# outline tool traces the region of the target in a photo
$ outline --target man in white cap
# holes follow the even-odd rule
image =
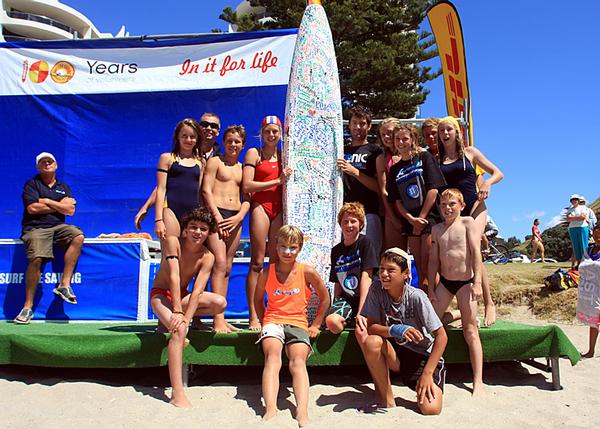
[[[24,243],[29,264],[26,273],[26,289],[24,307],[14,321],[18,324],[28,324],[33,316],[32,306],[40,275],[42,264],[45,260],[53,258],[53,244],[59,244],[65,251],[63,275],[59,285],[52,291],[59,297],[69,304],[76,304],[77,301],[70,284],[73,273],[80,254],[84,238],[83,232],[77,227],[65,224],[65,215],[74,215],[76,202],[72,195],[70,187],[56,178],[57,163],[54,155],[48,152],[41,152],[36,158],[37,175],[26,182],[22,196],[24,207],[21,238]]]

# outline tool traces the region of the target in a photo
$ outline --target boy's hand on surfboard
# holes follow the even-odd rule
[[[359,175],[359,170],[353,166],[353,165],[346,161],[346,160],[340,158],[336,160],[337,164],[337,165],[343,173],[347,174],[351,176],[356,177]]]

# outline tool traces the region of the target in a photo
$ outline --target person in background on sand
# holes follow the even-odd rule
[[[466,205],[461,216],[470,216],[474,219],[480,241],[485,232],[488,211],[485,202],[491,191],[491,186],[499,182],[504,176],[497,166],[487,159],[483,153],[473,146],[465,147],[461,128],[456,118],[449,116],[440,120],[437,135],[440,167],[449,188],[457,188],[462,194]],[[482,281],[485,311],[484,320],[484,326],[489,326],[496,321],[496,308],[491,295],[487,269],[483,265],[482,270]],[[477,175],[478,168],[491,175],[485,180]]]
[[[344,193],[343,202],[359,202],[364,206],[366,214],[366,225],[363,233],[369,237],[377,253],[381,251],[383,234],[381,220],[379,213],[379,188],[376,175],[376,160],[382,151],[381,147],[375,143],[370,143],[367,138],[371,125],[371,114],[365,107],[357,105],[350,109],[349,130],[351,134],[351,144],[344,147],[344,159],[337,159],[337,165],[343,174],[342,177]]]
[[[360,315],[362,308],[372,281],[373,271],[378,265],[378,257],[368,236],[360,234],[365,222],[365,214],[363,206],[359,203],[345,203],[338,214],[338,222],[341,228],[343,240],[331,249],[331,269],[329,281],[335,284],[334,295],[334,300],[325,322],[328,329],[334,334],[339,334],[347,327],[354,327],[358,343],[362,349],[367,336],[367,329],[366,318]]]
[[[277,261],[276,240],[276,235],[283,223],[282,186],[293,171],[289,168],[283,168],[281,154],[277,147],[282,137],[282,125],[278,116],[268,115],[262,121],[260,137],[262,141],[262,148],[250,148],[246,153],[243,168],[242,192],[251,194],[250,219],[250,229],[251,255],[250,268],[246,281],[246,290],[249,312],[249,328],[256,331],[260,330],[260,324],[257,316],[253,298],[258,276],[263,270],[265,254],[269,256],[271,264]]]
[[[541,262],[544,263],[545,261],[544,253],[545,251],[542,238],[541,232],[539,228],[540,221],[536,218],[533,223],[532,229],[532,233],[531,246],[532,247],[531,262],[534,262],[536,256],[539,250],[541,258]]]
[[[478,330],[477,311],[477,302],[482,296],[481,274],[480,237],[473,218],[469,216],[460,216],[465,204],[462,193],[454,187],[442,191],[440,205],[444,222],[434,226],[432,230],[432,246],[428,269],[429,285],[429,296],[438,317],[442,318],[454,296],[457,298],[465,341],[468,347],[473,374],[473,396],[481,395],[484,391],[482,371],[483,365],[483,352]],[[436,280],[439,274],[439,282],[436,287]]]
[[[571,269],[578,270],[580,262],[587,247],[589,239],[589,220],[587,207],[580,205],[580,201],[581,197],[577,194],[573,194],[570,198],[571,207],[567,211],[566,218],[569,223],[568,228],[569,235],[571,240],[574,257]]]
[[[213,157],[208,160],[202,186],[203,199],[217,223],[217,231],[209,236],[207,240],[208,246],[215,257],[215,262],[212,273],[211,282],[212,291],[226,298],[229,279],[234,257],[240,241],[243,220],[249,209],[249,195],[241,193],[242,173],[242,166],[238,159],[246,140],[246,131],[242,125],[234,125],[227,128],[224,133],[223,142],[225,153],[221,155]],[[214,316],[214,330],[219,333],[229,333],[237,329],[225,321],[224,314],[220,313]]]
[[[223,312],[226,307],[226,300],[220,295],[204,291],[214,262],[214,256],[203,244],[210,233],[216,231],[216,223],[209,210],[203,206],[183,215],[181,222],[182,231],[181,237],[167,236],[163,243],[161,263],[151,291],[150,302],[153,311],[159,318],[159,332],[170,332],[168,347],[168,366],[172,392],[170,403],[178,407],[188,408],[192,406],[185,394],[182,379],[183,350],[186,344],[186,337],[192,318],[196,315],[213,315]],[[195,276],[192,292],[188,292],[188,285]]]
[[[384,152],[377,156],[376,161],[377,183],[378,181],[380,200],[384,210],[384,225],[383,244],[384,248],[397,247],[407,250],[407,236],[402,234],[402,224],[400,220],[400,215],[396,210],[394,205],[389,203],[387,199],[388,196],[386,187],[387,183],[387,178],[390,168],[401,158],[396,153],[394,142],[393,131],[395,127],[400,125],[400,120],[394,117],[383,119],[379,126],[378,135],[380,144]]]
[[[427,147],[427,151],[433,155],[438,160],[438,155],[437,128],[439,124],[440,120],[437,118],[428,118],[421,124],[421,134],[424,142]]]
[[[367,318],[368,334],[363,350],[363,354],[373,379],[378,403],[364,407],[361,411],[368,412],[376,412],[379,407],[388,408],[396,407],[390,380],[390,371],[399,372],[403,383],[417,393],[417,406],[424,415],[436,415],[441,413],[443,404],[443,392],[446,370],[442,356],[448,340],[447,335],[426,294],[421,290],[410,286],[410,277],[411,273],[410,258],[406,252],[398,248],[393,248],[385,251],[382,255],[379,270],[379,278],[374,281],[370,289],[361,314]]]
[[[199,141],[199,152],[204,159],[207,160],[214,156],[220,155],[220,147],[215,138],[219,135],[220,123],[219,117],[216,114],[207,112],[203,114],[197,127],[199,133],[197,137]],[[148,211],[156,202],[156,195],[157,187],[155,187],[151,194],[134,217],[134,223],[136,230],[141,231],[141,223],[146,216]]]
[[[29,324],[33,316],[33,302],[40,278],[42,264],[45,260],[54,258],[53,249],[53,244],[58,244],[65,250],[63,275],[59,285],[52,291],[66,302],[72,304],[77,304],[77,299],[71,287],[71,279],[80,254],[84,239],[83,233],[78,227],[65,224],[65,217],[74,215],[76,207],[76,201],[69,186],[65,183],[57,180],[56,173],[58,167],[55,156],[48,152],[42,152],[36,156],[36,166],[38,174],[26,182],[22,194],[24,209],[22,220],[22,233],[21,238],[25,246],[28,262],[26,274],[25,301],[22,309],[13,322],[19,324]]]
[[[430,153],[421,149],[418,145],[418,136],[415,127],[402,124],[394,129],[395,147],[401,159],[391,167],[387,181],[388,201],[393,204],[402,216],[402,233],[408,236],[408,242],[411,253],[414,257],[418,275],[419,287],[427,291],[427,270],[429,254],[431,246],[430,232],[433,225],[441,221],[441,217],[436,202],[438,194],[438,190],[446,185],[438,164]]]
[[[254,300],[257,313],[262,324],[261,334],[257,343],[261,343],[265,359],[262,381],[262,389],[265,408],[264,420],[269,420],[277,414],[277,395],[279,388],[279,374],[282,364],[282,352],[284,347],[288,358],[294,393],[296,400],[296,419],[300,428],[308,424],[308,408],[309,378],[305,363],[312,352],[310,338],[316,338],[330,303],[329,292],[314,267],[295,261],[302,248],[304,238],[302,233],[297,227],[286,225],[278,231],[276,242],[278,257],[277,262],[271,262],[266,270],[261,272],[258,279]],[[309,326],[306,314],[309,299],[312,285],[319,299],[319,303],[315,319]],[[265,292],[267,296],[267,309],[264,304]]]
[[[591,358],[594,356],[595,348],[600,328],[600,276],[598,275],[600,272],[600,225],[596,224],[592,232],[594,243],[589,246],[580,267],[580,282],[578,291],[581,300],[581,295],[585,288],[587,297],[596,297],[598,301],[591,305],[595,308],[592,310],[593,314],[588,315],[588,319],[583,321],[589,325],[589,340],[588,351],[581,356],[584,358]],[[588,292],[587,288],[594,288]],[[588,308],[592,306],[587,305]]]

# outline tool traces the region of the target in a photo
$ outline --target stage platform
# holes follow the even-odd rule
[[[9,322],[0,322],[0,364],[13,364],[52,367],[106,368],[134,368],[164,366],[167,361],[167,334],[159,334],[155,332],[156,325],[149,323],[66,323],[36,322],[26,326],[17,325]],[[580,354],[561,329],[555,325],[531,326],[500,320],[490,328],[481,328],[480,333],[486,362],[505,361],[525,361],[552,372],[554,388],[560,388],[559,371],[559,358],[567,358],[573,366],[580,360]],[[235,366],[240,365],[257,366],[263,364],[263,356],[256,343],[258,333],[245,330],[231,334],[217,334],[213,332],[192,330],[188,335],[191,344],[184,350],[184,364]],[[346,331],[336,336],[324,330],[313,343],[314,353],[307,363],[312,366],[364,365],[363,358],[352,331]],[[460,329],[449,329],[449,345],[444,355],[447,363],[469,363],[468,351]],[[547,359],[546,365],[533,362],[535,358]]]

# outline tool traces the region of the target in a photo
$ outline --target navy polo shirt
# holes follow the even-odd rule
[[[24,232],[36,228],[48,228],[65,223],[65,215],[58,212],[54,212],[43,214],[32,214],[28,213],[27,208],[30,204],[38,202],[40,198],[47,198],[56,201],[60,201],[66,197],[72,197],[72,192],[69,186],[65,183],[61,182],[57,179],[53,186],[50,187],[44,183],[39,175],[37,175],[26,182],[23,190],[22,197],[24,207],[24,211],[22,221],[22,231]]]

